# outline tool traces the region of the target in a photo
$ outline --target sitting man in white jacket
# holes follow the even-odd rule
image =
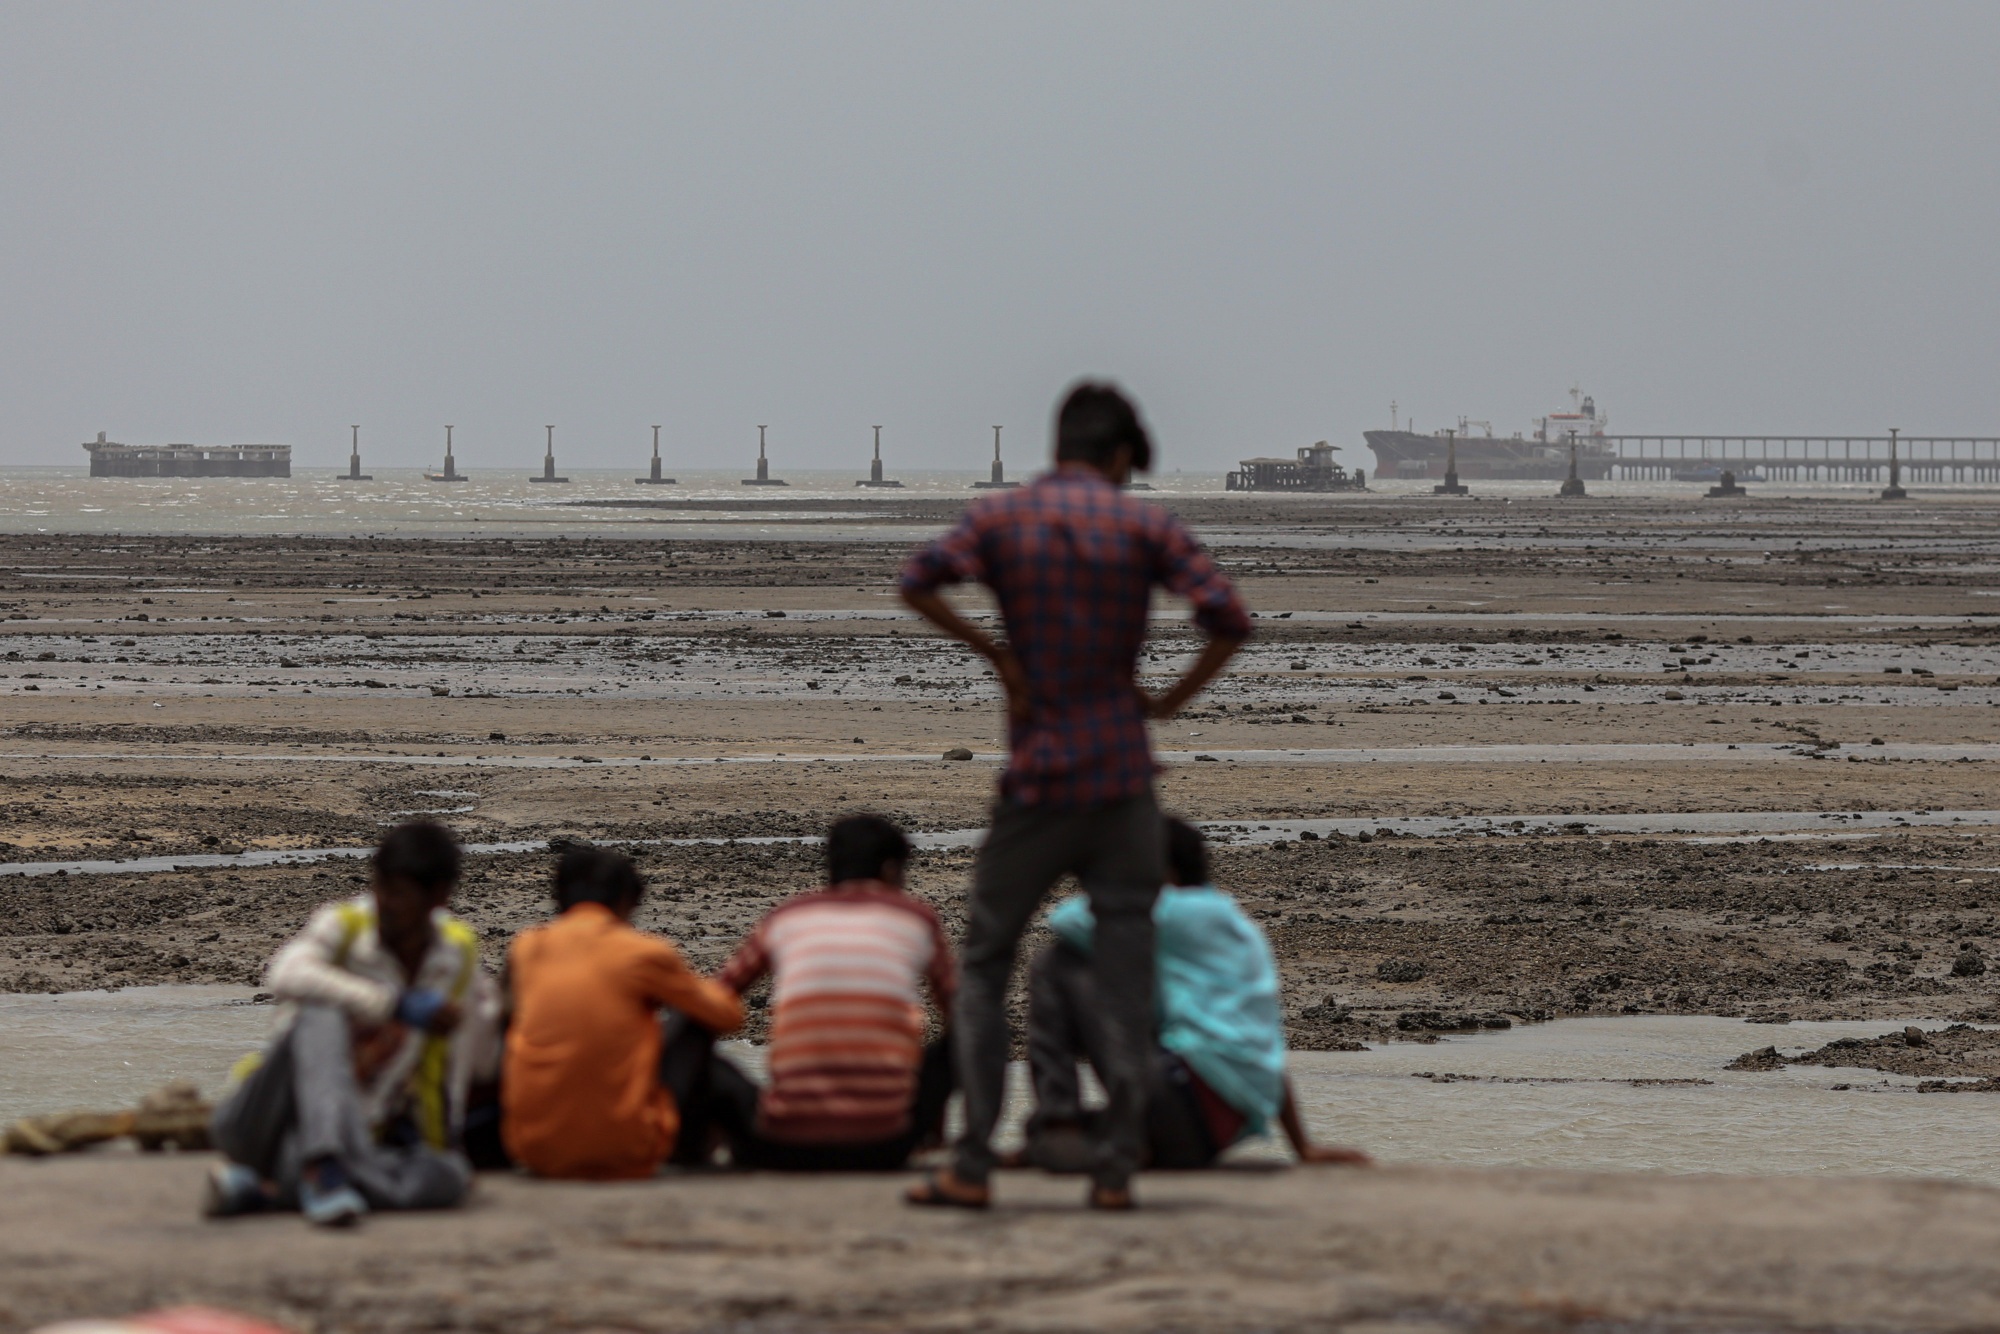
[[[228,1160],[210,1174],[204,1211],[213,1217],[295,1206],[316,1224],[351,1225],[370,1209],[443,1208],[463,1200],[472,1172],[457,1148],[468,1085],[497,1064],[498,991],[482,970],[476,933],[445,909],[460,872],[460,850],[449,830],[422,820],[390,830],[372,856],[370,892],[359,898],[322,907],[272,959],[265,982],[282,1004],[276,1033],[265,1051],[238,1066],[239,1083],[214,1112],[211,1139]]]

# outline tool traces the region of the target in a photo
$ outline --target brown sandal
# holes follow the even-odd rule
[[[1112,1212],[1130,1211],[1136,1208],[1136,1201],[1130,1187],[1116,1188],[1093,1185],[1088,1192],[1086,1203],[1091,1209]]]
[[[990,1187],[961,1181],[947,1168],[912,1187],[904,1195],[905,1203],[917,1206],[956,1208],[974,1210],[985,1209],[991,1205]]]

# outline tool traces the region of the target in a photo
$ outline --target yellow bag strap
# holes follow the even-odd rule
[[[374,924],[374,912],[372,906],[356,902],[347,902],[337,906],[336,911],[342,925],[342,936],[336,948],[333,959],[334,967],[344,967],[354,944],[362,932]]]
[[[415,1116],[420,1133],[434,1147],[442,1149],[450,1146],[450,1130],[448,1096],[449,1038],[426,1035],[417,1068],[413,1071],[410,1087],[415,1103]],[[464,999],[477,973],[479,954],[477,934],[471,927],[453,916],[440,923],[441,935],[460,953],[460,965],[452,985],[450,997],[454,1003]]]
[[[453,1002],[461,1001],[470,988],[478,966],[479,944],[476,932],[462,920],[448,914],[439,925],[441,937],[460,954],[460,963],[449,992],[449,997]],[[375,915],[371,906],[356,902],[340,904],[337,909],[342,925],[342,936],[335,952],[333,962],[336,967],[344,967],[354,944],[363,931],[374,925]]]
[[[468,924],[453,916],[448,916],[441,924],[441,934],[460,954],[460,965],[451,989],[450,998],[455,1002],[461,1000],[469,990],[477,971],[479,958],[479,944],[477,934]]]

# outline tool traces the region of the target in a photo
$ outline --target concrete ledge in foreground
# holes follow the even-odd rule
[[[679,1177],[623,1186],[584,1186],[485,1176],[472,1206],[458,1213],[373,1218],[353,1234],[314,1233],[293,1216],[204,1223],[194,1216],[204,1157],[108,1155],[49,1161],[0,1160],[0,1331],[23,1331],[48,1320],[194,1300],[235,1307],[320,1333],[421,1330],[1354,1330],[1392,1320],[1396,1330],[1605,1328],[1957,1330],[2000,1327],[2000,1190],[1918,1180],[1629,1176],[1431,1169],[1244,1171],[1141,1178],[1142,1212],[1110,1218],[1081,1210],[1082,1182],[1018,1174],[1001,1177],[1001,1204],[988,1215],[915,1211],[897,1202],[902,1178]]]

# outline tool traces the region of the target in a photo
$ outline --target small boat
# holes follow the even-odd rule
[[[1690,467],[1677,467],[1673,473],[1673,481],[1714,485],[1720,482],[1725,471],[1733,473],[1737,484],[1758,483],[1768,480],[1751,468],[1728,468],[1722,463],[1700,463]]]

